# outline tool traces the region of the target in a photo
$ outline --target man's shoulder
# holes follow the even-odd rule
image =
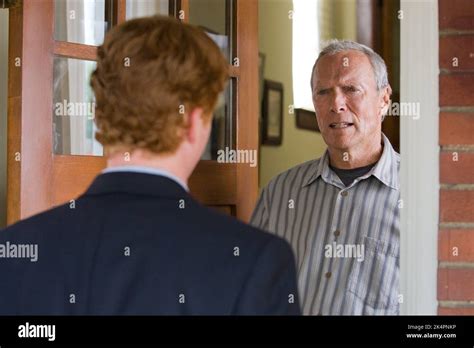
[[[154,213],[155,219],[151,218],[147,211],[145,217],[148,224],[169,228],[173,230],[176,237],[181,236],[199,245],[205,242],[212,242],[215,246],[226,245],[244,246],[247,250],[252,249],[261,249],[268,245],[278,248],[286,248],[286,242],[282,239],[260,229],[245,223],[235,218],[203,205],[191,199],[185,209],[179,209],[184,215],[178,213],[174,223],[169,222],[173,219],[167,219],[165,224],[158,214]],[[78,223],[85,225],[94,220],[101,213],[89,208],[83,210],[83,205],[78,201],[75,208],[71,208],[69,203],[58,206],[19,221],[6,227],[0,231],[0,240],[20,241],[24,240],[30,242],[52,238],[62,240],[79,237],[69,228]],[[119,230],[115,230],[117,239],[121,235]],[[97,226],[92,226],[88,232],[93,234],[93,229]],[[104,229],[108,225],[101,225]],[[58,239],[59,234],[64,236]],[[133,218],[138,218],[134,213]]]
[[[55,224],[60,223],[68,214],[71,209],[70,204],[64,204],[49,209],[18,221],[6,227],[0,231],[0,238],[11,237],[21,237],[24,232],[28,233],[31,238],[36,232],[45,231],[51,231]]]
[[[289,244],[283,239],[259,228],[243,222],[231,216],[215,211],[211,208],[200,205],[199,214],[195,215],[199,221],[195,221],[201,226],[201,233],[207,234],[208,233],[213,235],[214,241],[224,243],[228,241],[242,242],[243,243],[259,249],[269,245],[277,248],[290,249]]]

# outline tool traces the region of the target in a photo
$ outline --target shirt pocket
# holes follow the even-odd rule
[[[384,242],[364,235],[363,242],[365,250],[364,260],[360,262],[355,261],[349,276],[348,292],[355,297],[355,301],[359,302],[358,307],[363,314],[377,313],[382,314],[397,314],[399,307],[398,299],[399,287],[399,245],[391,246]]]

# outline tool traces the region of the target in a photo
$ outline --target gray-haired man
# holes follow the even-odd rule
[[[311,85],[318,124],[328,148],[322,157],[299,165],[273,178],[262,193],[252,218],[252,224],[286,238],[291,243],[297,259],[299,288],[304,314],[333,314],[354,315],[399,314],[399,157],[381,130],[381,123],[389,107],[391,91],[387,76],[387,70],[383,59],[370,48],[352,41],[332,41],[321,52],[314,65]]]

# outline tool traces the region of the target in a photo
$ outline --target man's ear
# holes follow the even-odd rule
[[[388,109],[390,105],[391,100],[390,99],[392,92],[391,86],[389,85],[382,90],[382,98],[380,107],[381,109],[382,120],[383,120],[388,111]]]
[[[201,135],[202,124],[203,122],[202,117],[203,109],[198,107],[191,110],[187,115],[187,127],[185,130],[185,139],[192,144],[196,143]]]

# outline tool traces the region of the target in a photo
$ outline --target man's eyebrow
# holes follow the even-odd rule
[[[318,92],[325,91],[329,90],[331,88],[321,87],[316,87],[315,90],[316,91]]]
[[[336,87],[343,88],[352,87],[364,89],[364,84],[359,81],[353,80],[348,80],[344,81],[341,81],[337,83]]]
[[[341,85],[341,88],[361,88],[359,84],[352,83],[348,82],[349,83],[345,83]]]

